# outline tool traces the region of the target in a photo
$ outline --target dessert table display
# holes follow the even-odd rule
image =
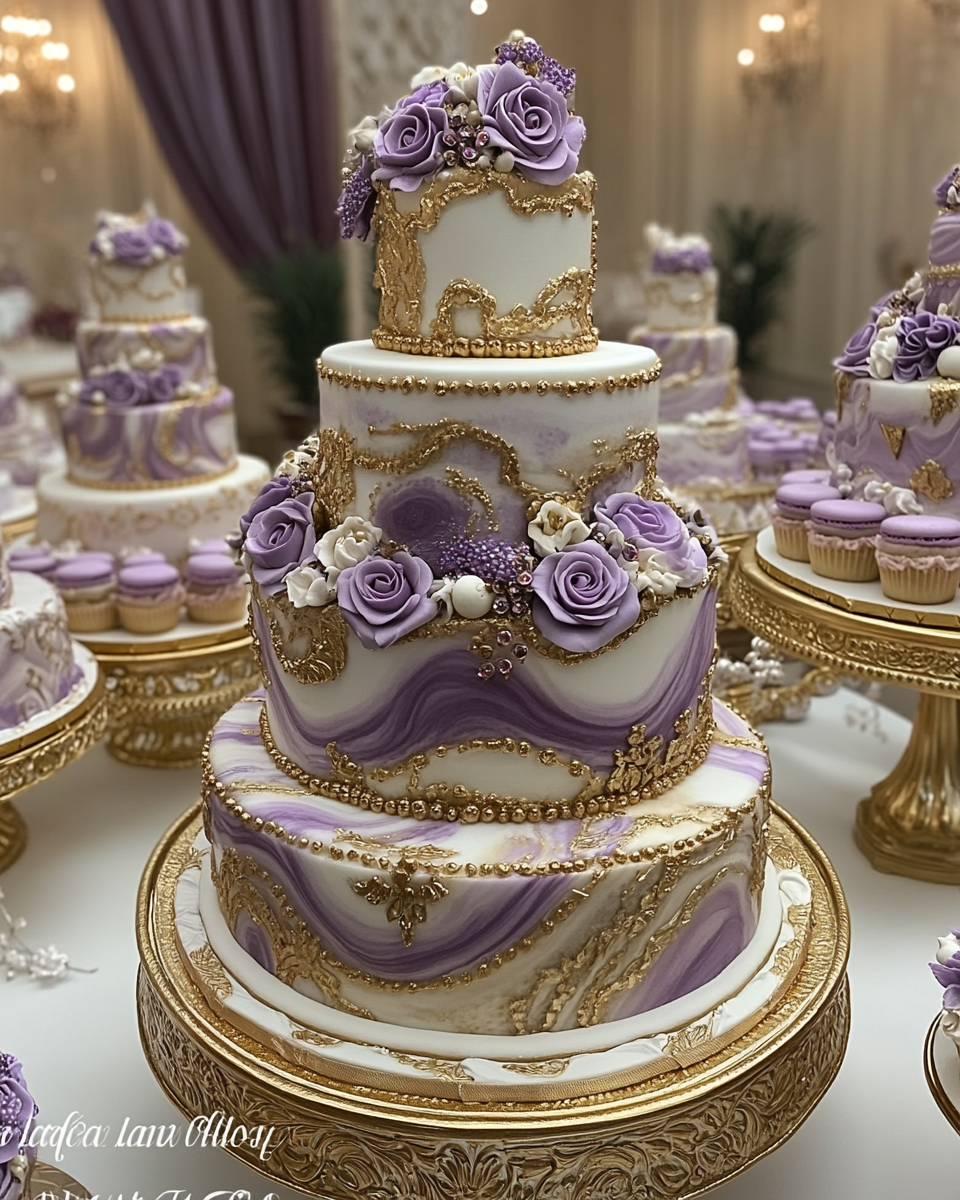
[[[797,656],[839,672],[909,687],[921,692],[912,735],[900,763],[858,806],[855,830],[858,845],[878,870],[944,883],[960,883],[960,602],[912,606],[884,598],[878,583],[850,583],[816,576],[809,564],[788,559],[777,552],[772,529],[766,529],[742,550],[731,583],[731,598],[738,620],[773,644]]]

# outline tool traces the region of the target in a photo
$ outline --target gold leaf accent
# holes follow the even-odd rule
[[[445,471],[448,486],[463,495],[477,500],[483,507],[488,531],[496,533],[499,529],[499,523],[496,516],[495,507],[489,494],[478,479],[466,475],[456,467],[446,466]]]
[[[960,380],[931,378],[928,385],[931,404],[930,415],[934,426],[938,425],[945,416],[957,409],[960,392]]]
[[[526,1062],[504,1063],[504,1069],[519,1075],[530,1077],[555,1078],[562,1075],[571,1061],[569,1057]]]
[[[303,684],[317,684],[329,682],[338,677],[346,664],[347,650],[347,626],[339,606],[333,603],[318,607],[295,608],[287,596],[282,593],[269,597],[262,596],[254,581],[252,612],[255,605],[267,621],[273,651],[282,669]],[[260,655],[260,667],[263,678],[268,679],[268,673]]]
[[[343,520],[356,495],[352,464],[353,439],[347,437],[338,431],[321,427],[317,433],[318,447],[311,471],[313,488],[315,495],[315,517],[319,517],[318,532],[337,526]]]
[[[893,425],[884,423],[880,423],[880,428],[884,438],[894,458],[899,458],[905,435],[906,427],[902,425]]]
[[[712,1028],[713,1022],[712,1017],[705,1023],[691,1025],[673,1034],[669,1037],[664,1049],[664,1055],[676,1056],[695,1050],[711,1039],[713,1035]]]
[[[431,875],[426,883],[415,886],[412,879],[417,869],[415,864],[402,858],[388,882],[375,875],[370,880],[354,882],[353,891],[373,905],[387,905],[386,914],[388,922],[397,922],[404,946],[410,946],[414,940],[416,925],[426,921],[428,913],[427,905],[438,902],[449,894],[447,888]]]
[[[949,498],[954,494],[953,484],[940,465],[935,460],[929,459],[914,471],[907,484],[910,488],[936,502],[940,502]]]
[[[454,312],[462,308],[478,308],[483,339],[494,342],[487,352],[496,358],[496,340],[519,339],[536,331],[544,331],[566,319],[579,331],[579,336],[593,337],[590,307],[593,281],[589,270],[572,268],[562,275],[548,281],[539,293],[531,309],[518,304],[503,316],[497,315],[497,300],[488,290],[466,279],[456,280],[447,285],[438,303],[436,316],[431,323],[435,335],[443,344],[454,343],[461,335],[456,332]],[[566,291],[572,297],[560,305],[554,302]]]
[[[838,419],[842,414],[842,407],[849,395],[855,381],[855,377],[849,373],[839,369],[834,372],[834,378]]]
[[[232,995],[233,991],[232,984],[222,965],[209,944],[205,943],[202,947],[190,952],[189,958],[203,984],[221,1001]]]
[[[455,1060],[435,1058],[431,1056],[406,1054],[395,1051],[389,1051],[389,1057],[398,1063],[412,1067],[416,1070],[432,1076],[443,1081],[452,1082],[464,1081],[473,1082],[473,1077],[459,1061]]]
[[[306,1027],[296,1026],[291,1029],[291,1037],[295,1040],[321,1047],[330,1047],[342,1044],[342,1040],[329,1035],[325,1035]]]

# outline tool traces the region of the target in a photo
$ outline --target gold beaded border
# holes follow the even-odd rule
[[[425,377],[410,374],[402,376],[396,375],[389,377],[365,375],[361,372],[349,372],[327,367],[318,358],[317,368],[320,379],[342,387],[381,391],[399,391],[404,394],[433,392],[438,398],[450,395],[493,397],[535,394],[542,397],[554,392],[567,397],[582,394],[592,395],[603,390],[609,394],[628,389],[636,389],[660,380],[662,365],[659,358],[654,367],[646,370],[583,380],[494,381],[450,380],[438,379],[432,382]]]
[[[377,349],[413,355],[441,357],[457,357],[538,359],[570,356],[595,351],[599,343],[599,332],[594,326],[592,333],[563,338],[522,340],[505,338],[467,337],[447,338],[432,336],[395,334],[380,328],[375,329],[370,336]]]
[[[237,465],[236,459],[233,463],[219,470],[198,475],[180,477],[169,481],[154,480],[136,481],[104,481],[82,480],[68,472],[66,477],[67,481],[77,486],[94,490],[121,491],[151,491],[175,489],[187,485],[210,482],[230,474]]]

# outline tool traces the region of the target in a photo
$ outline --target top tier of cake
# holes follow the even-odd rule
[[[647,307],[647,326],[653,330],[680,330],[713,328],[717,319],[717,272],[713,265],[709,243],[700,235],[688,234],[677,237],[670,230],[651,223],[644,230],[653,256],[642,283]]]
[[[850,339],[834,365],[837,369],[838,417],[834,448],[838,482],[853,495],[883,500],[891,512],[933,512],[960,516],[960,347],[960,167],[953,168],[933,192],[940,210],[931,227],[928,265],[910,277],[901,288],[883,297],[871,308],[869,319]]]
[[[585,127],[569,106],[576,75],[546,55],[537,43],[518,32],[496,49],[495,63],[479,67],[428,68],[412,80],[412,93],[376,118],[367,117],[352,134],[339,210],[343,236],[365,239],[372,225],[377,235],[376,286],[381,290],[380,319],[372,339],[379,349],[438,356],[536,358],[575,354],[597,348],[590,306],[596,274],[593,176],[576,172]]]
[[[103,212],[99,214],[96,234],[90,244],[89,270],[92,296],[102,321],[147,322],[185,318],[190,316],[185,294],[186,284],[182,256],[188,241],[172,223],[155,215],[146,205],[139,213],[131,215]]]

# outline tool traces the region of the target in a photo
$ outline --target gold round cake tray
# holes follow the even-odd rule
[[[19,857],[27,844],[27,829],[22,817],[11,802],[14,797],[48,778],[80,757],[103,737],[107,728],[108,708],[104,675],[98,667],[94,685],[79,703],[20,738],[12,740],[0,747],[0,872],[6,871]]]
[[[792,839],[805,877],[813,881],[814,919],[807,957],[785,996],[754,1028],[710,1058],[632,1086],[578,1099],[549,1099],[549,1080],[545,1080],[543,1101],[482,1103],[405,1094],[333,1080],[291,1063],[213,1013],[182,963],[173,922],[174,891],[194,840],[199,805],[180,818],[162,839],[145,870],[138,900],[137,930],[141,965],[137,989],[141,1039],[149,1064],[173,1103],[189,1118],[219,1110],[243,1126],[274,1126],[274,1152],[263,1162],[248,1140],[229,1152],[268,1178],[324,1200],[356,1200],[357,1196],[389,1195],[392,1200],[431,1200],[438,1195],[506,1200],[644,1196],[649,1200],[676,1200],[698,1196],[746,1169],[790,1137],[822,1098],[841,1064],[849,1031],[849,995],[845,972],[849,941],[848,913],[840,884],[823,852],[789,816],[774,807],[770,832]]]
[[[108,702],[107,749],[115,758],[140,767],[185,768],[198,765],[205,739],[218,718],[238,701],[261,684],[247,625],[239,622],[213,630],[184,623],[169,635],[81,634],[78,639],[95,654],[105,674]]]
[[[25,1194],[26,1200],[40,1200],[42,1196],[48,1200],[93,1200],[90,1191],[57,1166],[37,1161],[30,1174]]]
[[[2,531],[3,539],[8,546],[18,539],[34,532],[37,525],[37,514],[35,512],[28,516],[5,523],[0,524],[0,531]]]
[[[960,1134],[960,1056],[954,1043],[941,1030],[942,1012],[933,1021],[927,1033],[924,1046],[924,1072],[927,1084],[939,1108],[956,1131]]]
[[[960,884],[960,622],[948,612],[903,609],[887,604],[855,601],[790,576],[758,558],[755,538],[742,548],[730,585],[733,608],[743,624],[778,647],[839,674],[843,673],[919,690],[920,696],[909,742],[898,764],[857,806],[855,842],[876,870],[939,883]]]

